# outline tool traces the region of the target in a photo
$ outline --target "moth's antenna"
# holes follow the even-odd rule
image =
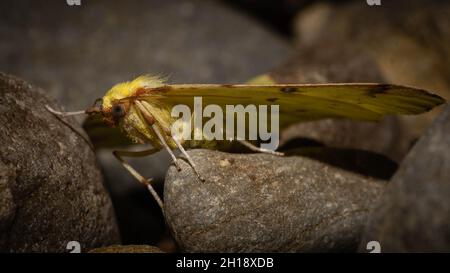
[[[64,112],[57,111],[50,107],[51,106],[45,105],[46,109],[52,113],[56,115],[64,117],[69,116],[79,115],[82,114],[86,114],[86,111],[84,110],[80,111]]]
[[[63,112],[55,110],[48,105],[45,105],[46,109],[53,114],[59,116],[63,117],[79,115],[83,114],[87,114],[100,113],[102,110],[102,108],[101,103],[98,108],[96,105],[98,102],[102,103],[103,100],[101,98],[97,98],[99,99],[96,99],[92,107],[89,108],[85,110],[77,111]]]
[[[70,124],[66,121],[61,118],[63,117],[72,116],[82,114],[87,114],[91,113],[87,111],[90,109],[84,111],[64,112],[57,111],[45,104],[45,108],[64,124],[71,130],[78,135],[87,143],[91,150],[95,153],[95,149],[90,141],[86,137],[83,133],[80,132],[76,129]]]

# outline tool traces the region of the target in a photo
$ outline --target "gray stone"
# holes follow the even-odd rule
[[[66,246],[69,241],[78,241],[84,250],[120,242],[111,202],[102,184],[101,174],[97,166],[94,153],[83,139],[44,108],[45,103],[57,108],[54,101],[50,100],[37,88],[17,78],[0,73],[0,197],[0,252],[66,252]],[[67,120],[76,130],[82,130],[71,118]]]
[[[112,246],[97,248],[90,251],[88,252],[90,253],[164,253],[160,249],[154,246],[144,245],[114,245]]]
[[[384,189],[385,181],[354,173],[307,157],[295,156],[280,157],[264,154],[231,154],[207,150],[192,150],[188,152],[207,181],[199,182],[187,162],[181,161],[182,170],[178,172],[174,166],[170,168],[166,178],[164,195],[166,220],[181,250],[187,252],[293,252],[326,251],[355,251],[369,211]],[[386,164],[381,158],[371,164]]]
[[[70,7],[62,0],[8,0],[0,2],[0,37],[6,37],[0,44],[0,70],[20,76],[30,82],[39,85],[69,110],[84,109],[92,104],[95,99],[102,96],[113,85],[146,73],[167,76],[172,83],[230,83],[243,82],[256,75],[267,71],[278,64],[290,54],[290,48],[287,43],[245,15],[226,7],[218,1],[183,0],[115,1],[104,0],[92,1],[83,1],[80,7]],[[155,244],[165,228],[158,206],[148,198],[148,193],[123,168],[112,155],[111,149],[101,149],[97,154],[116,208],[124,242],[139,244],[144,243]],[[160,189],[170,162],[170,157],[164,152],[150,157],[139,159],[127,159],[145,176],[153,179]]]
[[[450,252],[450,246],[450,124],[450,106],[447,105],[444,112],[413,148],[402,163],[399,169],[390,182],[385,192],[378,202],[375,209],[371,214],[359,249],[364,252],[368,241],[379,241],[382,252]]]

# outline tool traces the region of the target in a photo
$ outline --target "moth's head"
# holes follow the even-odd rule
[[[127,100],[120,100],[112,101],[111,104],[106,107],[104,105],[104,98],[99,100],[103,102],[98,106],[94,106],[86,110],[86,114],[95,114],[99,113],[102,115],[103,119],[107,124],[111,126],[115,126],[119,125],[120,121],[126,116],[129,110],[130,106],[130,102]]]
[[[122,118],[125,117],[129,109],[129,105],[130,105],[129,101],[114,101],[109,105],[105,108],[104,98],[99,98],[95,100],[93,105],[84,111],[84,113],[90,116],[101,115],[106,123],[111,126],[117,126]]]
[[[109,90],[106,93],[103,97],[99,106],[94,106],[91,113],[100,113],[103,115],[105,122],[111,125],[117,125],[123,117],[125,117],[130,107],[130,103],[134,97],[138,96],[141,91],[150,88],[155,88],[164,85],[163,79],[157,77],[147,76],[140,76],[132,81],[120,83],[115,85]],[[89,108],[86,113],[88,113]]]
[[[47,109],[54,114],[60,116],[69,116],[82,114],[95,115],[102,115],[105,122],[112,126],[117,126],[120,122],[127,114],[133,101],[148,90],[154,88],[164,86],[164,79],[159,77],[145,76],[141,76],[131,81],[117,84],[107,91],[103,97],[95,100],[94,105],[83,111],[65,112],[56,111],[46,104]]]

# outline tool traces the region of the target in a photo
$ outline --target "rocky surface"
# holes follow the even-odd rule
[[[94,249],[90,251],[88,252],[90,253],[164,253],[160,249],[154,246],[144,245],[112,245],[114,246],[110,246],[99,248]]]
[[[360,250],[364,252],[368,241],[379,241],[382,252],[450,252],[450,246],[450,137],[450,107],[448,104],[444,112],[413,148],[402,163],[398,171],[390,182],[385,192],[370,216],[361,244]]]
[[[91,105],[95,99],[102,96],[114,84],[148,73],[169,77],[170,82],[181,83],[228,83],[243,82],[260,73],[268,71],[290,55],[290,48],[287,43],[247,16],[223,5],[217,1],[181,0],[162,1],[158,0],[144,1],[135,0],[129,1],[83,1],[80,7],[69,7],[63,0],[9,1],[0,1],[0,36],[9,38],[3,39],[0,48],[0,70],[19,76],[41,87],[69,110],[83,109]],[[158,206],[148,196],[146,189],[138,184],[123,168],[112,155],[112,150],[98,151],[98,156],[116,209],[124,243],[142,243],[155,244],[165,228]],[[162,181],[170,163],[168,154],[164,152],[146,158],[128,159],[144,176],[154,178],[155,182]]]
[[[0,201],[0,252],[65,252],[67,241],[78,241],[84,249],[119,243],[119,237],[111,202],[102,183],[101,174],[97,166],[94,153],[83,139],[44,108],[45,103],[57,108],[56,103],[43,95],[41,90],[19,79],[0,73]],[[74,128],[82,130],[72,119],[67,119]]]
[[[386,1],[379,7],[370,7],[363,1],[350,1],[333,5],[322,1],[305,9],[299,14],[295,24],[298,54],[273,72],[273,76],[280,82],[324,83],[329,82],[386,82],[418,87],[435,92],[446,98],[450,98],[450,82],[448,66],[450,58],[449,42],[450,24],[449,16],[450,4],[445,1],[399,1]],[[386,155],[400,162],[414,143],[437,115],[441,109],[437,109],[425,115],[411,117],[389,118],[379,123],[367,123],[329,120],[304,124],[284,132],[283,141],[298,137],[311,138],[330,146],[361,149],[372,151]]]
[[[206,150],[191,150],[189,153],[198,166],[200,173],[206,177],[206,182],[200,182],[186,163],[182,161],[182,171],[178,172],[174,167],[170,168],[167,175],[164,195],[166,220],[181,250],[188,252],[289,252],[330,251],[354,251],[358,246],[360,235],[369,211],[384,189],[385,181],[354,173],[310,158],[297,156],[277,157],[264,154],[231,154]],[[386,164],[382,159],[374,160],[372,164]],[[365,159],[372,158],[367,153]]]
[[[182,251],[275,251],[354,251],[361,242],[360,249],[365,252],[365,242],[379,239],[383,251],[448,251],[448,205],[444,197],[448,194],[445,151],[447,143],[443,135],[447,127],[445,117],[413,150],[392,182],[387,194],[374,212],[362,242],[360,237],[369,214],[398,165],[381,155],[400,162],[423,131],[437,114],[438,110],[424,116],[407,118],[389,117],[379,123],[366,123],[343,120],[326,120],[301,124],[283,132],[282,144],[291,156],[280,158],[266,155],[230,154],[200,150],[190,152],[207,181],[200,183],[185,163],[181,174],[172,168],[167,175],[165,197],[167,222]],[[39,86],[68,109],[85,108],[114,84],[147,73],[169,76],[171,82],[181,83],[204,82],[242,82],[255,75],[267,71],[290,55],[290,48],[280,39],[249,18],[214,1],[181,0],[175,1],[82,1],[82,7],[69,7],[62,1],[9,1],[0,2],[0,36],[5,37],[0,46],[0,70],[18,75]],[[82,139],[38,106],[44,103],[56,104],[34,92],[36,88],[2,74],[0,104],[1,138],[0,155],[0,251],[66,251],[66,242],[74,240],[80,241],[83,251],[110,244],[93,252],[158,251],[150,246],[118,246],[119,241],[110,202],[104,191],[92,153]],[[449,62],[449,3],[439,2],[398,0],[384,3],[381,7],[368,7],[364,1],[348,1],[334,5],[320,3],[304,10],[296,20],[297,55],[271,73],[278,82],[314,83],[331,82],[387,82],[409,85],[434,91],[447,98],[450,94]],[[165,251],[174,251],[173,241],[162,239],[164,224],[158,207],[145,189],[139,185],[105,149],[97,152],[117,213],[125,244],[154,244]],[[161,182],[169,166],[169,156],[163,151],[155,156],[129,161],[145,176]],[[155,184],[162,193],[162,183]],[[424,172],[418,176],[413,169]]]

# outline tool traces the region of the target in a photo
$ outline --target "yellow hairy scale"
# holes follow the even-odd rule
[[[164,80],[158,77],[146,76],[140,76],[132,81],[120,83],[115,85],[108,91],[106,93],[103,98],[103,103],[102,105],[104,109],[110,108],[112,106],[112,102],[116,101],[136,95],[136,91],[142,88],[146,88],[150,89],[159,87],[164,86]]]

